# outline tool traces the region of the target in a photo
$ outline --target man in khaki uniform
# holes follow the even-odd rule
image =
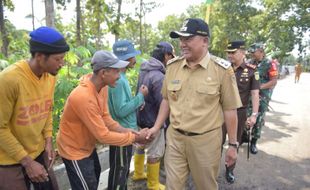
[[[158,116],[154,126],[148,132],[148,137],[154,137],[170,113],[170,125],[167,131],[167,137],[165,158],[166,180],[166,188],[169,190],[179,190],[184,188],[185,182],[190,171],[192,176],[197,190],[212,190],[218,188],[216,179],[218,175],[219,167],[221,157],[222,127],[224,120],[227,126],[229,141],[229,147],[227,151],[225,160],[227,165],[233,165],[237,158],[237,149],[238,145],[236,137],[237,131],[237,119],[236,108],[242,106],[236,83],[234,72],[229,62],[209,54],[208,49],[209,39],[210,35],[208,26],[203,20],[190,18],[186,20],[179,31],[174,31],[170,33],[170,38],[179,38],[181,50],[183,55],[174,59],[168,64],[165,78],[163,84],[162,92],[163,98]]]
[[[295,83],[298,83],[299,81],[302,70],[302,67],[300,63],[299,63],[295,65]]]

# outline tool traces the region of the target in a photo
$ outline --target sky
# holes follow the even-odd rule
[[[156,0],[156,2],[162,5],[161,7],[155,9],[145,17],[145,22],[154,25],[155,27],[158,21],[162,20],[167,16],[173,14],[179,14],[185,11],[187,7],[205,2],[205,0]],[[32,18],[26,18],[26,16],[31,14],[31,0],[13,0],[13,4],[16,6],[14,12],[5,11],[5,15],[14,25],[18,29],[23,29],[32,30]],[[45,13],[45,9],[44,0],[34,0],[35,28],[45,25],[45,21],[44,19]],[[71,3],[67,6],[67,10],[59,12],[63,18],[63,22],[68,23],[74,18],[75,14],[75,1],[71,0]],[[122,11],[127,12],[134,11],[134,7],[128,6],[122,6]],[[148,1],[155,1],[155,0],[145,0]],[[178,8],[175,8],[177,4]]]
[[[158,8],[155,8],[152,12],[147,14],[145,18],[145,23],[151,24],[156,28],[158,21],[163,20],[167,16],[173,14],[180,14],[186,11],[186,9],[191,5],[196,5],[206,1],[207,0],[143,0],[146,1],[157,1],[155,2],[162,5]],[[26,16],[31,14],[31,0],[12,0],[15,6],[14,12],[10,12],[5,9],[5,15],[14,25],[18,29],[23,29],[32,30],[32,18],[26,18]],[[44,0],[34,0],[35,24],[35,28],[46,25],[44,19],[45,13],[45,9]],[[67,5],[67,9],[58,13],[62,15],[64,23],[68,23],[74,19],[75,14],[75,1],[71,0],[71,4]],[[134,12],[134,6],[122,5],[122,11],[126,12],[126,13],[130,12]],[[298,52],[296,46],[293,51],[293,55],[297,56]],[[306,50],[309,54],[310,48]],[[113,0],[106,0],[109,1],[115,1]],[[129,2],[132,0],[126,0]]]

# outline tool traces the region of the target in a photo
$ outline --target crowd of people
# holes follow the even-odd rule
[[[134,157],[134,169],[133,180],[147,180],[147,189],[156,190],[179,190],[184,188],[190,174],[197,190],[218,189],[217,179],[224,145],[228,136],[225,156],[226,178],[229,183],[233,183],[235,179],[234,169],[236,165],[238,149],[241,144],[250,140],[250,151],[253,155],[258,153],[257,143],[260,138],[265,116],[273,89],[277,82],[277,67],[265,55],[263,43],[251,44],[248,50],[244,40],[232,39],[228,44],[226,50],[228,60],[217,57],[209,53],[210,33],[208,24],[200,18],[190,18],[185,20],[180,29],[169,33],[170,38],[179,40],[181,54],[176,57],[173,45],[167,42],[159,42],[152,51],[150,59],[142,63],[137,84],[137,91],[133,97],[126,74],[127,70],[135,67],[137,55],[141,54],[130,40],[119,40],[113,44],[113,52],[102,50],[96,51],[91,60],[92,73],[83,76],[78,86],[71,92],[66,101],[62,115],[56,141],[58,152],[65,165],[72,190],[88,189],[94,190],[98,188],[101,169],[95,143],[110,144],[109,153],[110,167],[108,181],[108,190],[126,190],[132,157]],[[0,106],[0,189],[8,190],[14,189],[29,190],[32,183],[34,190],[59,189],[52,168],[56,155],[53,148],[52,135],[52,112],[54,91],[57,73],[64,64],[64,55],[70,49],[62,34],[53,28],[41,27],[30,33],[30,45],[31,59],[19,61],[0,72]],[[164,186],[159,180],[160,163],[163,158],[166,175],[166,182]],[[252,138],[245,138],[245,130],[251,130]],[[253,58],[246,59],[247,50]],[[145,156],[147,165],[146,173],[144,169]]]

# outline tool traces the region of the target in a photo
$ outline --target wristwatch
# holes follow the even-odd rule
[[[233,147],[237,149],[238,149],[239,145],[239,143],[237,142],[235,143],[228,143],[228,145]]]
[[[250,115],[253,116],[257,117],[258,116],[258,112],[254,112]]]

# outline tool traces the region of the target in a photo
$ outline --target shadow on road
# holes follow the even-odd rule
[[[265,152],[261,151],[255,156],[251,155],[250,161],[246,161],[246,145],[240,148],[244,150],[239,154],[237,167],[235,170],[236,178],[236,182],[233,184],[228,184],[224,177],[224,171],[223,167],[222,167],[218,181],[219,181],[219,189],[222,190],[275,190],[277,189],[282,190],[293,190],[310,189],[310,174],[307,170],[307,167],[309,167],[310,159],[300,160],[302,161],[296,162],[290,161],[277,156],[271,155]]]

